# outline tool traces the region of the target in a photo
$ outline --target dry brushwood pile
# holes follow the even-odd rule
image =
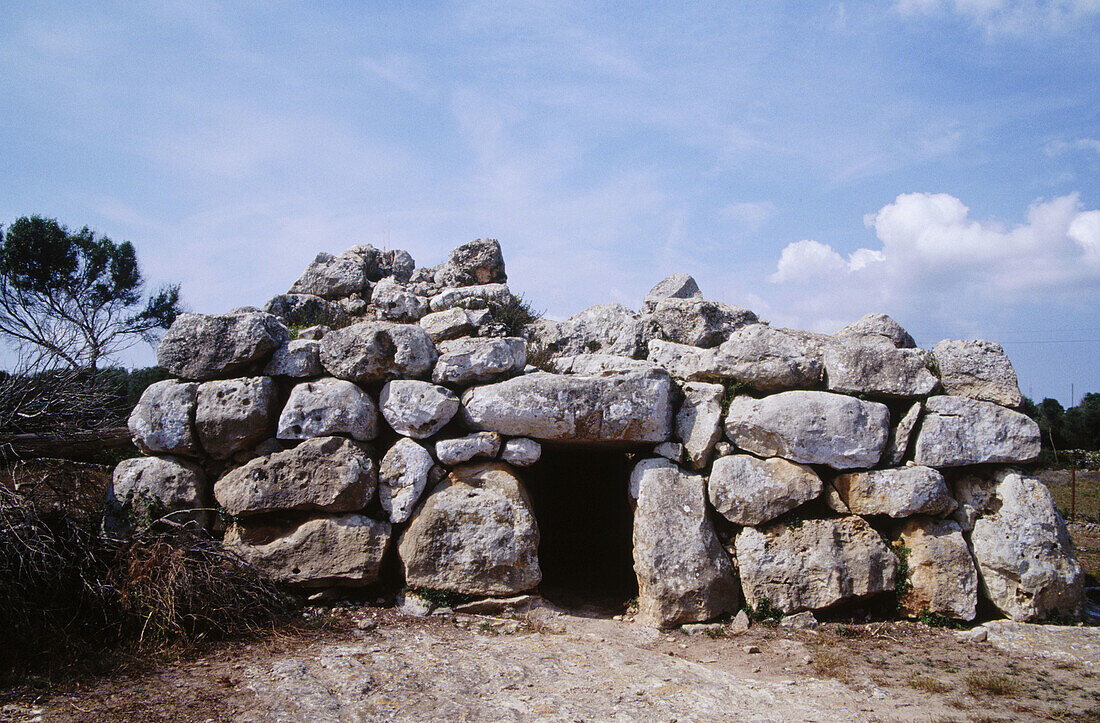
[[[973,620],[982,604],[1017,622],[1081,617],[1084,579],[1066,529],[1046,487],[1020,467],[1040,453],[1039,427],[1023,413],[1016,376],[1001,347],[990,342],[946,340],[925,351],[887,315],[868,315],[832,335],[775,328],[746,309],[704,298],[692,277],[676,273],[653,287],[639,313],[617,304],[596,305],[562,322],[540,319],[509,289],[499,243],[483,239],[458,246],[440,266],[417,269],[408,253],[356,246],[338,255],[320,254],[289,290],[260,308],[239,308],[222,315],[182,314],[160,342],[157,361],[176,378],[149,386],[128,421],[135,442],[148,456],[124,461],[114,471],[107,528],[122,532],[133,517],[168,515],[178,521],[213,527],[217,508],[225,514],[225,546],[277,581],[308,589],[385,585],[470,597],[503,597],[537,589],[543,580],[540,541],[556,533],[533,503],[526,479],[580,449],[630,455],[626,473],[561,484],[574,497],[557,503],[581,515],[592,500],[610,495],[629,509],[625,532],[637,582],[638,621],[660,627],[710,620],[746,607],[783,614],[826,610],[895,595],[901,615]]]

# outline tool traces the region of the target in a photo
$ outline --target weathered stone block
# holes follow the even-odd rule
[[[256,458],[223,476],[214,484],[214,494],[219,503],[230,515],[241,516],[280,511],[352,512],[363,509],[374,496],[377,480],[374,461],[369,448],[338,436],[306,440],[293,449]]]
[[[672,394],[671,381],[667,374],[655,372],[643,373],[634,372],[598,377],[559,375],[537,372],[495,384],[471,388],[462,395],[462,418],[473,429],[498,432],[505,435],[566,442],[663,442],[670,436],[672,423]]]
[[[725,425],[727,437],[740,448],[763,457],[779,456],[802,464],[823,464],[838,469],[867,468],[877,464],[887,441],[889,426],[889,411],[885,405],[827,392],[807,391],[788,391],[757,399],[745,396],[735,397],[731,402]]]
[[[634,519],[633,543],[634,567],[639,583],[638,622],[657,627],[669,627],[681,624],[708,620],[738,608],[739,602],[734,571],[728,555],[719,542],[708,517],[704,477],[684,472],[666,459],[647,459],[638,463],[632,473],[630,486],[638,499]]]

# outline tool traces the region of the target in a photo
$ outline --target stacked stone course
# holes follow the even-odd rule
[[[538,526],[524,485],[522,468],[538,462],[543,444],[616,446],[640,455],[625,490],[635,510],[633,540],[641,622],[659,627],[701,621],[766,603],[788,614],[823,609],[896,591],[904,614],[932,613],[972,621],[982,597],[1016,621],[1081,615],[1083,577],[1065,527],[1045,486],[1018,467],[1039,454],[1039,428],[1014,408],[1022,402],[1013,368],[1000,347],[989,342],[946,340],[926,352],[890,317],[870,314],[832,336],[773,327],[746,309],[704,298],[692,277],[677,273],[653,287],[639,313],[617,304],[597,305],[561,322],[539,319],[512,336],[493,311],[512,300],[499,243],[484,238],[458,247],[437,267],[416,268],[409,253],[356,246],[338,255],[319,254],[289,291],[264,305],[215,316],[184,314],[160,341],[157,361],[176,378],[149,386],[129,420],[136,444],[147,456],[119,463],[111,492],[111,529],[122,529],[127,514],[155,508],[208,527],[214,502],[232,518],[223,543],[273,578],[307,588],[376,584],[386,559],[398,557],[408,586],[499,597],[536,589],[540,583]],[[543,370],[526,364],[536,350]]]

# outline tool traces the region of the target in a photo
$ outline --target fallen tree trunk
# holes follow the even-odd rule
[[[21,459],[49,457],[76,460],[81,460],[99,451],[133,447],[130,431],[126,426],[87,431],[75,432],[62,435],[48,434],[20,434],[0,439],[0,457],[6,463]]]

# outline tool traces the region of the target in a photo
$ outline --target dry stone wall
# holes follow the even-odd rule
[[[887,315],[868,315],[833,335],[775,328],[747,309],[704,298],[693,278],[677,273],[653,287],[639,313],[618,304],[597,305],[561,322],[543,319],[509,329],[515,306],[498,242],[484,238],[458,247],[437,267],[417,268],[408,253],[356,246],[338,255],[320,254],[288,291],[264,305],[215,315],[183,314],[159,343],[158,360],[176,379],[149,386],[129,420],[136,444],[148,456],[120,463],[114,475],[109,530],[122,531],[130,513],[164,510],[188,523],[212,526],[214,507],[229,515],[224,545],[274,578],[303,588],[378,584],[386,567],[400,567],[408,586],[500,597],[539,588],[539,528],[523,480],[525,468],[564,445],[601,445],[628,450],[638,459],[629,480],[615,480],[634,507],[634,568],[639,584],[639,621],[659,627],[712,619],[747,605],[797,614],[896,593],[903,612],[973,620],[982,597],[1013,620],[1080,615],[1083,578],[1065,527],[1045,486],[1019,468],[1039,454],[1039,428],[1015,408],[1022,401],[1012,366],[1000,347],[990,342],[946,340],[927,352]]]

